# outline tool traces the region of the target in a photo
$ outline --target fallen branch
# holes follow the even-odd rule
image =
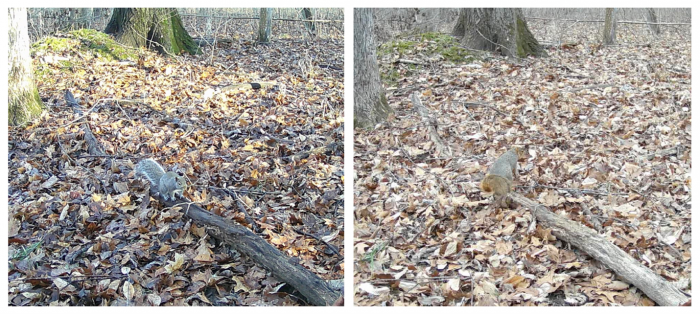
[[[255,82],[251,83],[242,83],[230,85],[225,87],[221,88],[220,92],[226,92],[232,90],[239,90],[250,89],[257,90],[263,87],[270,87],[275,86],[278,84],[275,82]]]
[[[537,221],[552,229],[552,233],[559,239],[577,247],[612,270],[626,282],[634,285],[640,289],[651,299],[661,306],[676,306],[684,304],[690,300],[682,291],[658,275],[625,252],[591,229],[580,224],[567,219],[552,212],[546,207],[531,200],[517,193],[510,193],[511,198],[516,202],[530,209]]]
[[[327,242],[327,241],[320,237],[316,235],[309,233],[303,231],[298,229],[292,229],[296,232],[302,235],[308,236],[324,244],[334,253],[339,256],[342,256],[337,248],[333,245]]]
[[[575,88],[568,90],[561,90],[561,92],[568,92],[572,93],[583,90],[588,89],[594,89],[603,88],[612,87],[615,85],[609,84],[597,84],[599,85],[582,86],[584,87]]]
[[[588,206],[585,202],[581,202],[580,205],[586,219],[588,219],[589,223],[593,225],[594,229],[598,232],[602,232],[602,225],[598,219],[598,216],[593,214]],[[579,193],[575,193],[576,197],[583,198],[582,193],[578,192]]]
[[[185,211],[185,215],[196,223],[207,227],[207,232],[212,236],[223,241],[237,251],[251,259],[256,264],[271,272],[273,276],[293,287],[303,295],[310,304],[321,306],[332,305],[342,296],[340,292],[331,289],[327,283],[315,274],[297,263],[293,263],[291,259],[263,239],[246,228],[220,216],[212,214],[193,203],[183,202],[182,200],[166,201],[161,197],[153,196],[160,200],[166,207],[177,206]]]
[[[571,192],[573,194],[580,193],[585,194],[600,195],[611,196],[609,195],[618,196],[622,196],[626,197],[630,196],[626,193],[616,193],[605,191],[590,189],[566,188],[537,184],[530,186],[526,186],[518,185],[517,188],[532,188],[539,189],[537,188],[555,189],[555,190]],[[641,192],[637,194],[642,194]]]
[[[448,147],[444,144],[443,140],[439,136],[437,129],[437,120],[434,116],[430,115],[427,108],[423,106],[418,96],[417,92],[411,93],[411,100],[416,108],[416,109],[419,114],[424,120],[428,122],[429,133],[431,140],[435,143],[437,151],[440,155],[447,156],[451,155]]]
[[[656,156],[660,157],[664,157],[668,155],[674,155],[679,156],[683,153],[684,147],[680,145],[677,145],[667,149],[663,149],[646,155],[647,160],[651,160]]]
[[[582,23],[604,23],[606,20],[588,20],[566,19],[546,18],[538,17],[525,17],[526,20],[532,19],[533,20],[545,20],[564,21]],[[637,21],[617,21],[616,24],[638,24],[661,25],[689,25],[687,26],[693,25],[690,23],[683,23],[659,22],[653,23],[655,22]]]
[[[482,106],[490,109],[496,112],[501,115],[506,116],[504,117],[508,117],[510,116],[506,114],[497,109],[494,105],[486,104],[488,103],[478,102],[466,102],[465,104],[464,102],[465,111],[468,107],[477,106]],[[523,126],[525,126],[525,124],[516,117],[512,120]]]
[[[426,64],[422,62],[405,59],[399,59],[394,63],[400,63],[409,64],[425,66]]]
[[[344,143],[341,141],[336,141],[338,142],[333,142],[324,146],[321,146],[316,148],[289,156],[284,157],[282,158],[286,160],[297,161],[308,158],[312,155],[333,155],[340,156],[343,152]]]

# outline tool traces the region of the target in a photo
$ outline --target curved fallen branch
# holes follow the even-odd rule
[[[619,276],[627,282],[639,288],[651,299],[659,305],[666,306],[676,306],[685,304],[690,300],[683,292],[629,255],[624,251],[591,229],[578,223],[572,221],[552,212],[546,207],[516,193],[509,194],[514,201],[530,209],[533,213],[537,221],[552,229],[552,233],[559,239],[572,244],[614,271]]]
[[[155,197],[166,206],[177,206],[186,212],[186,216],[190,218],[195,222],[206,227],[209,234],[221,240],[239,252],[248,257],[257,265],[261,266],[271,272],[274,277],[292,286],[304,296],[310,304],[322,306],[332,305],[342,296],[340,292],[331,289],[327,283],[315,274],[297,263],[292,262],[290,258],[268,243],[263,239],[246,228],[220,216],[212,214],[193,203],[183,202],[183,200],[167,201],[160,197]]]

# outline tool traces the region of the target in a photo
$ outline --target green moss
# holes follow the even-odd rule
[[[429,55],[441,55],[445,60],[456,63],[472,62],[475,59],[469,51],[461,47],[458,40],[449,34],[431,32],[414,35],[408,35],[404,37],[384,44],[379,47],[377,53],[379,57],[393,54],[397,54],[401,56],[414,54],[416,50],[427,51]]]
[[[33,63],[34,72],[36,81],[46,85],[56,84],[56,69],[64,73],[75,73],[88,66],[96,59],[103,62],[110,62],[127,60],[137,61],[138,57],[138,49],[129,48],[115,42],[110,35],[91,29],[82,29],[69,32],[66,37],[46,37],[32,44],[30,50],[32,57],[43,61]],[[44,61],[44,57],[48,60],[54,61]]]
[[[24,124],[40,116],[45,107],[42,102],[36,87],[32,87],[31,90],[23,91],[17,91],[9,90],[9,97],[8,105],[9,119],[8,123],[15,126]]]
[[[90,29],[83,29],[74,31],[70,33],[80,39],[83,45],[84,51],[91,51],[99,59],[105,61],[132,60],[133,61],[137,60],[137,50],[135,49],[125,47],[117,43],[110,35]]]
[[[421,33],[421,39],[425,41],[432,42],[428,46],[428,51],[432,54],[439,54],[446,60],[455,63],[463,63],[473,61],[474,57],[466,58],[471,55],[469,51],[459,46],[459,41],[451,35],[439,33]]]
[[[460,47],[459,41],[454,37],[448,34],[429,32],[420,34],[405,34],[399,37],[394,40],[381,45],[377,51],[378,58],[381,62],[383,56],[390,56],[392,60],[397,58],[412,59],[422,59],[426,57],[433,58],[438,55],[447,61],[458,64],[470,63],[480,58],[465,48]],[[424,66],[412,64],[402,64],[399,66],[392,64],[380,63],[380,72],[381,80],[388,86],[396,86],[402,76],[410,76],[415,70],[419,70]],[[413,56],[420,53],[422,57],[416,58]]]
[[[433,32],[427,32],[429,33],[424,33],[420,34],[421,40],[425,40],[430,41],[438,40],[444,35],[439,33]]]
[[[380,71],[380,75],[382,82],[390,86],[395,86],[398,82],[400,75],[398,69],[394,67],[393,67],[385,71]]]
[[[91,29],[81,29],[69,32],[68,36],[63,38],[53,37],[47,37],[32,44],[31,50],[32,56],[41,56],[49,54],[62,55],[83,55],[87,53],[102,61],[137,60],[137,50],[128,48],[115,42],[112,37],[104,33]],[[61,65],[66,67],[66,64]]]
[[[404,41],[398,40],[400,41],[393,41],[383,44],[377,49],[377,53],[378,57],[384,56],[397,53],[401,55],[408,53],[414,49],[417,43],[413,41]]]
[[[79,44],[79,40],[72,38],[67,38],[47,37],[32,44],[30,50],[32,56],[45,53],[50,52],[58,54],[65,52],[69,50],[73,47]]]
[[[473,61],[475,58],[471,57],[469,53],[466,49],[455,46],[451,46],[453,47],[448,47],[442,50],[440,53],[445,59],[454,63],[459,63],[457,62],[466,63]]]
[[[517,57],[523,58],[531,55],[538,57],[546,57],[547,55],[546,51],[538,44],[536,40],[528,29],[525,21],[521,19],[517,19],[515,25],[517,26],[515,30],[516,38],[516,51]]]

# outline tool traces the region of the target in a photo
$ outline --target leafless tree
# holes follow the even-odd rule
[[[381,84],[377,60],[376,49],[373,31],[373,17],[372,9],[366,8],[356,8],[354,14],[354,117],[354,126],[363,128],[372,126],[386,119],[389,113],[393,111],[388,104],[384,91]]]
[[[41,100],[34,80],[29,49],[29,41],[27,21],[27,12],[26,8],[14,8],[10,7],[8,16],[9,32],[9,63],[8,94],[9,116],[9,124],[14,125],[19,125],[29,121],[37,117],[42,113],[44,106]]]

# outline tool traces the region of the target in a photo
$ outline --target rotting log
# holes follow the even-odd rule
[[[208,233],[216,238],[221,240],[242,254],[248,257],[256,264],[271,272],[274,277],[290,285],[302,294],[311,305],[326,306],[332,305],[342,297],[341,293],[330,288],[328,284],[311,271],[294,262],[287,256],[248,229],[230,220],[211,213],[193,203],[183,202],[183,200],[167,201],[160,197],[154,196],[166,206],[177,206],[186,213],[186,217],[191,218],[194,222],[207,227]]]
[[[530,209],[533,213],[538,222],[551,229],[553,234],[559,239],[573,245],[611,269],[626,282],[634,285],[640,289],[651,299],[659,305],[666,306],[677,306],[685,304],[690,300],[683,292],[671,283],[664,279],[632,257],[624,251],[591,229],[554,213],[546,207],[531,200],[517,193],[510,193],[511,198],[516,202]]]

